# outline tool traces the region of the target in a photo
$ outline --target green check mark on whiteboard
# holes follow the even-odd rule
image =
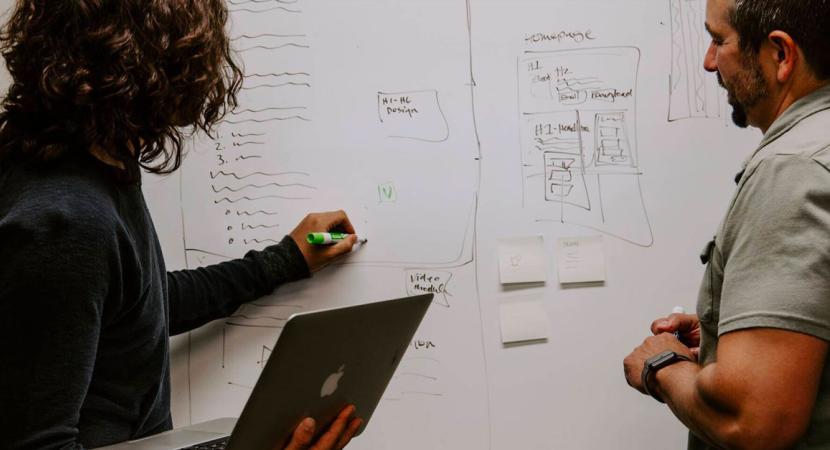
[[[394,184],[390,182],[391,183],[385,183],[378,186],[379,200],[382,203],[395,202],[397,199],[397,195],[396,190]]]

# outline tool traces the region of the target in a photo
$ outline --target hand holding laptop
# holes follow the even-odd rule
[[[358,418],[354,417],[355,411],[355,407],[350,405],[343,409],[327,431],[312,446],[312,441],[315,430],[315,423],[313,419],[307,418],[301,422],[294,432],[291,440],[284,450],[339,450],[344,448],[355,434],[362,424],[362,420]]]

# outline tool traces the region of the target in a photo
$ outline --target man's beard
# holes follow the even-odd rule
[[[757,105],[760,101],[767,93],[765,81],[759,64],[748,55],[743,61],[744,69],[736,75],[734,81],[726,85],[719,71],[717,74],[718,83],[728,92],[728,102],[733,107],[732,115],[732,119],[736,126],[743,128],[749,127],[747,110]]]

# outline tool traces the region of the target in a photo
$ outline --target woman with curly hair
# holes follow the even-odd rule
[[[0,47],[13,80],[0,113],[0,340],[0,434],[7,449],[75,449],[101,446],[158,433],[171,428],[170,399],[169,336],[184,332],[231,313],[242,303],[268,294],[281,284],[309,276],[333,258],[350,251],[353,239],[325,249],[310,247],[302,238],[310,230],[339,228],[355,233],[343,211],[310,215],[277,245],[247,253],[244,258],[195,270],[168,273],[141,190],[141,172],[169,173],[180,167],[185,133],[197,129],[207,132],[235,105],[243,74],[233,60],[225,30],[227,10],[223,0],[19,0],[0,38]],[[345,447],[360,424],[349,407],[312,448],[327,449]],[[312,445],[313,423],[307,420],[296,430],[289,448],[298,449]]]

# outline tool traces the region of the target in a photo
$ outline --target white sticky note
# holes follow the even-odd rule
[[[498,248],[500,275],[501,284],[542,282],[547,281],[548,264],[545,257],[543,236],[533,236],[504,239],[499,239]]]
[[[605,255],[602,235],[586,237],[564,238],[558,240],[557,251],[557,261],[559,282],[563,284],[574,283],[604,282],[606,278]]]
[[[533,302],[505,302],[500,305],[500,315],[502,342],[506,344],[510,343],[543,340],[547,340],[550,335],[550,323],[546,312],[541,302],[535,301]]]

